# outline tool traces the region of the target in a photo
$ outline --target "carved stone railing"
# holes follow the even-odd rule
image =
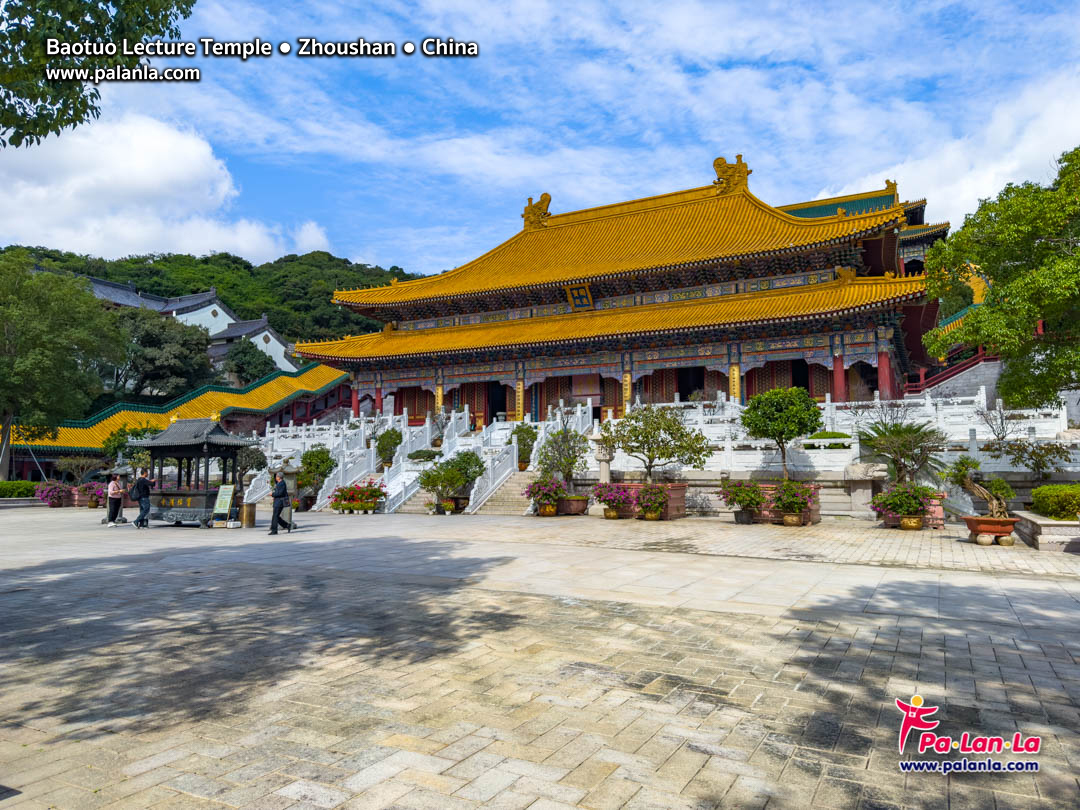
[[[471,514],[475,513],[510,476],[517,468],[517,436],[512,436],[510,443],[487,455],[485,471],[480,475],[474,483],[466,513]]]

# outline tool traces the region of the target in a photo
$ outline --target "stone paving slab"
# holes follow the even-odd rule
[[[1080,745],[1080,634],[1075,627],[1077,579],[734,557],[484,538],[479,520],[470,538],[447,538],[440,524],[469,526],[469,518],[309,519],[304,531],[272,538],[241,531],[86,529],[77,510],[42,510],[5,524],[0,537],[0,783],[0,808],[469,808],[964,807],[1077,807]],[[1042,734],[1039,774],[906,775],[898,771],[896,699],[918,692],[951,732]],[[501,527],[530,532],[540,519],[507,520]]]

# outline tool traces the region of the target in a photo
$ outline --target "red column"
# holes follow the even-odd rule
[[[353,417],[359,417],[360,413],[359,406],[359,395],[357,387],[351,387],[351,408]]]
[[[378,386],[375,390],[375,409],[377,413],[381,413],[383,408],[383,403],[382,388]]]
[[[832,402],[846,402],[848,398],[847,395],[847,383],[846,372],[842,355],[835,355],[833,359]]]
[[[877,367],[878,383],[878,389],[881,399],[894,399],[893,375],[891,365],[891,361],[889,351],[878,352],[878,363]]]

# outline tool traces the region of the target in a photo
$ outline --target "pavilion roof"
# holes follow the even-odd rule
[[[918,225],[911,225],[903,227],[898,238],[902,241],[912,240],[939,233],[946,234],[950,227],[950,222],[939,223]]]
[[[906,209],[909,204],[900,202],[895,183],[886,180],[886,188],[779,206],[778,210],[800,218],[811,218],[835,216],[838,208],[843,208],[848,216],[866,214],[890,209],[897,205],[903,205]]]
[[[805,320],[834,316],[920,298],[925,295],[925,279],[921,276],[898,278],[878,277],[836,281],[785,290],[745,293],[674,303],[657,304],[446,328],[413,330],[390,330],[325,342],[296,343],[295,351],[304,357],[329,362],[365,361],[414,356],[449,355],[485,349],[562,344],[615,337]]]
[[[565,285],[608,277],[629,276],[648,270],[691,266],[710,261],[744,259],[801,252],[826,245],[852,242],[903,222],[903,208],[897,204],[867,213],[836,214],[836,205],[829,215],[812,218],[796,216],[766,204],[743,187],[722,194],[712,185],[638,200],[543,217],[541,223],[525,229],[477,259],[442,274],[376,288],[335,291],[334,302],[358,309],[374,309],[424,301],[436,301],[508,290]]]
[[[163,431],[147,438],[129,441],[130,446],[142,447],[152,449],[205,445],[211,447],[242,447],[257,444],[258,440],[251,437],[232,434],[225,430],[217,420],[212,418],[175,420]]]

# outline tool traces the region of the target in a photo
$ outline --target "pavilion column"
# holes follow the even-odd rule
[[[210,483],[210,473],[209,469],[210,465],[210,458],[208,454],[204,460],[204,478],[202,486],[203,489],[209,489]]]
[[[437,413],[442,412],[444,404],[444,386],[441,382],[435,385],[434,400],[434,408]]]
[[[375,409],[376,413],[381,413],[383,408],[383,395],[381,387],[375,387]]]
[[[729,365],[728,377],[729,389],[729,397],[732,402],[741,403],[742,386],[741,373],[741,366],[737,363],[733,363]]]
[[[842,355],[834,355],[833,360],[832,402],[847,402],[848,398],[847,391],[847,384],[846,371],[844,365],[844,359]]]
[[[520,422],[524,420],[525,406],[524,400],[525,398],[525,381],[523,377],[518,377],[515,381],[515,402],[514,421]]]
[[[890,353],[887,351],[878,351],[877,377],[879,394],[881,399],[892,399],[895,397],[893,381],[893,377]]]
[[[360,413],[359,406],[359,389],[355,381],[351,386],[351,411],[354,418],[359,417]]]
[[[620,416],[625,417],[631,405],[632,393],[632,375],[629,371],[623,373],[622,378],[622,410]]]

